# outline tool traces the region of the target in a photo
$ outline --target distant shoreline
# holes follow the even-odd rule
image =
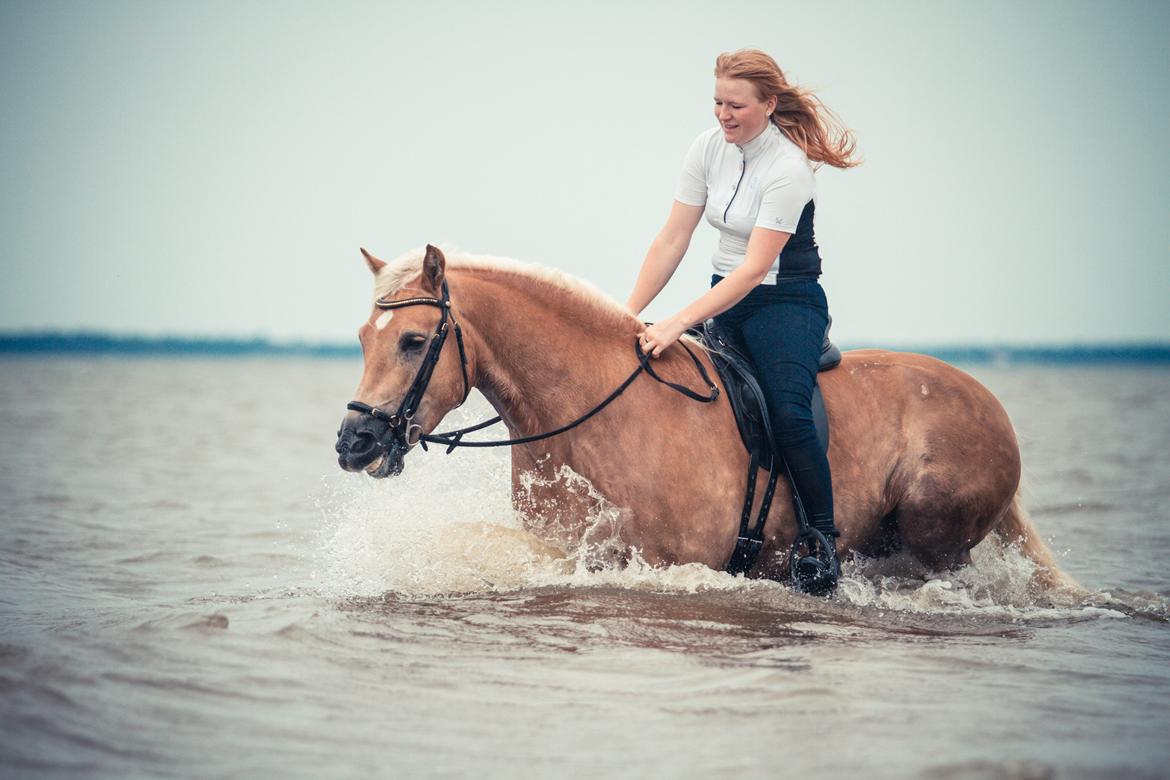
[[[239,357],[359,358],[361,351],[359,345],[324,342],[281,342],[265,338],[148,336],[123,335],[94,332],[23,332],[19,333],[0,333],[0,356],[88,356]],[[1045,345],[898,345],[889,348],[926,354],[951,362],[991,364],[1170,364],[1170,342]],[[844,350],[869,347],[874,345],[842,344]]]

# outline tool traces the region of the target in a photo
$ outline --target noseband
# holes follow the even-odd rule
[[[391,414],[380,408],[357,401],[347,403],[347,409],[372,416],[387,422],[390,427],[378,443],[384,448],[392,442],[405,451],[418,443],[422,431],[420,426],[412,422],[440,357],[447,336],[453,325],[459,352],[464,391],[460,405],[465,401],[470,391],[470,385],[467,372],[467,359],[460,326],[452,314],[448,285],[445,279],[441,287],[441,298],[420,297],[391,301],[380,298],[374,303],[377,308],[387,310],[421,305],[434,306],[440,309],[441,317],[422,363],[403,399],[395,412]]]

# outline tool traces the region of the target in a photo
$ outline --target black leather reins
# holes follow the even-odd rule
[[[657,374],[650,363],[651,358],[643,352],[636,336],[633,343],[639,364],[626,379],[600,403],[576,419],[548,432],[504,440],[482,441],[462,441],[463,436],[501,422],[502,418],[498,416],[466,428],[434,434],[423,434],[420,427],[412,422],[438,361],[449,330],[449,324],[453,324],[459,351],[464,388],[463,403],[470,392],[466,355],[460,327],[452,314],[448,286],[444,279],[441,290],[442,298],[418,297],[393,301],[379,300],[374,304],[381,309],[392,309],[418,305],[437,306],[441,312],[441,318],[421,366],[397,410],[392,414],[378,407],[357,401],[348,402],[347,408],[385,421],[390,425],[378,444],[384,448],[395,441],[404,451],[420,443],[426,451],[428,442],[444,445],[448,454],[458,447],[498,447],[529,443],[553,437],[577,427],[601,411],[622,394],[642,372],[677,392],[702,403],[712,403],[719,397],[719,389],[695,353],[683,341],[679,342],[690,357],[709,391],[708,395],[701,395],[683,385],[668,381]],[[411,437],[416,430],[417,434],[412,442]]]
[[[463,435],[495,425],[503,419],[499,416],[470,427],[436,434],[424,434],[418,438],[425,451],[427,442],[446,445],[448,454],[458,447],[496,447],[529,443],[553,437],[577,427],[601,411],[623,393],[643,371],[657,381],[686,396],[702,403],[711,403],[718,398],[719,390],[694,352],[686,344],[679,342],[691,358],[710,391],[708,395],[701,395],[682,385],[665,380],[656,373],[650,363],[650,358],[642,350],[635,337],[635,350],[640,363],[629,376],[602,401],[586,413],[574,420],[550,431],[511,439],[487,441],[462,441]]]

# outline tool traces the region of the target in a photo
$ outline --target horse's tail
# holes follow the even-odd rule
[[[1020,493],[1018,490],[1010,505],[994,531],[1002,545],[1016,545],[1020,551],[1037,566],[1033,576],[1033,582],[1047,590],[1060,589],[1082,592],[1083,588],[1071,577],[1060,569],[1051,550],[1040,535],[1023,506]]]

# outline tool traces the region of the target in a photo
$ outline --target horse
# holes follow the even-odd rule
[[[590,520],[600,496],[607,504],[619,559],[634,550],[651,566],[698,563],[724,569],[736,545],[749,460],[725,393],[711,403],[700,403],[666,385],[696,385],[696,365],[711,369],[710,357],[695,343],[677,342],[652,363],[660,382],[634,380],[640,358],[633,345],[643,326],[631,313],[588,283],[551,269],[503,258],[451,253],[429,245],[386,262],[361,249],[374,280],[374,307],[359,331],[365,369],[335,442],[340,468],[381,478],[400,473],[407,453],[476,387],[495,409],[511,437],[512,501],[527,531],[559,549],[577,548],[599,532]],[[1020,499],[1021,457],[1009,416],[994,396],[970,375],[937,359],[918,354],[869,349],[845,352],[839,366],[818,376],[831,429],[828,450],[834,489],[839,552],[878,556],[903,548],[931,570],[942,571],[970,564],[970,550],[992,532],[1001,544],[1014,544],[1035,563],[1034,582],[1043,587],[1073,586],[1028,518]],[[791,491],[782,480],[764,525],[764,545],[747,577],[783,579],[797,527]],[[608,393],[612,402],[570,430],[541,439],[598,406]],[[566,490],[565,474],[580,475],[591,488]],[[454,328],[457,345],[445,340]],[[626,380],[624,393],[611,395]]]

